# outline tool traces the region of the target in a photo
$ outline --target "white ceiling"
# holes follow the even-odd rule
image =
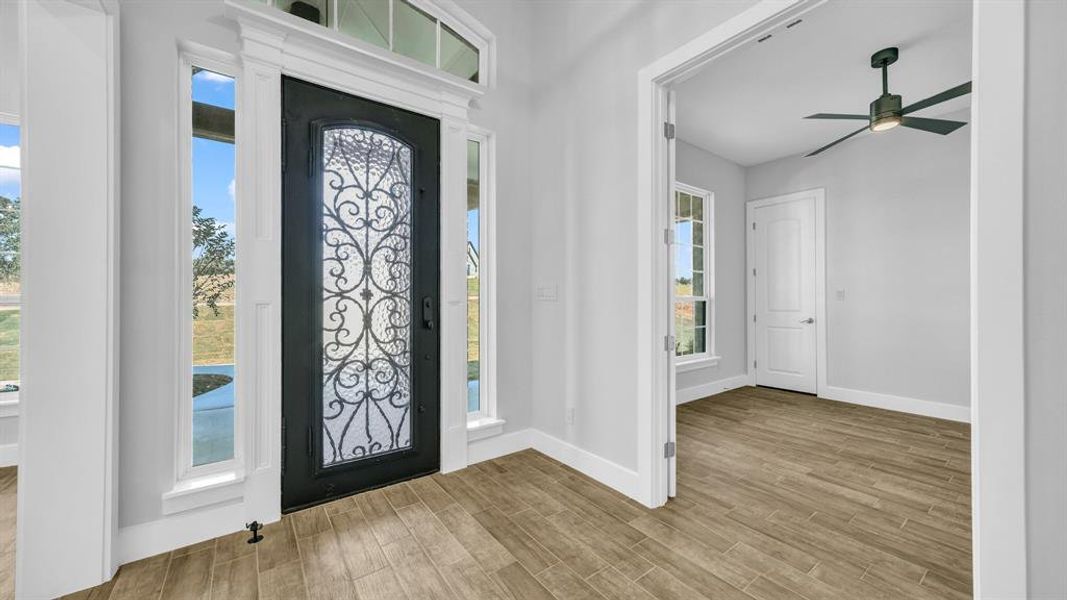
[[[771,31],[772,37],[763,42],[750,41],[713,62],[677,87],[677,137],[745,167],[795,155],[805,154],[863,126],[863,121],[820,121],[801,118],[817,112],[869,114],[869,103],[881,94],[880,71],[870,68],[870,54],[891,45],[900,48],[900,60],[889,68],[889,92],[902,95],[905,106],[971,79],[971,9],[969,0],[832,0],[803,15],[802,22],[790,28],[783,26]],[[922,111],[914,116],[935,116],[969,107],[969,95]]]

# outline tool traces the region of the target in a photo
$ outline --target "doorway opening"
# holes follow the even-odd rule
[[[715,329],[716,374],[694,386],[692,370],[676,370],[652,353],[646,380],[653,398],[641,418],[651,430],[639,464],[652,506],[672,495],[729,489],[734,498],[721,500],[751,507],[770,492],[762,486],[792,479],[789,467],[776,461],[803,449],[789,444],[804,429],[780,429],[768,424],[838,415],[804,416],[797,407],[811,401],[813,409],[839,408],[846,414],[878,420],[856,404],[899,411],[882,433],[907,423],[936,423],[936,436],[959,437],[951,445],[961,472],[943,478],[970,479],[969,421],[972,395],[970,367],[974,317],[968,318],[973,288],[969,214],[972,204],[970,131],[895,130],[863,127],[835,145],[848,121],[818,122],[802,118],[832,109],[852,119],[878,90],[886,94],[884,71],[864,62],[895,43],[882,37],[903,38],[891,90],[920,105],[920,119],[972,122],[966,97],[954,103],[916,102],[952,89],[970,90],[972,40],[980,39],[971,24],[971,6],[939,3],[920,9],[943,13],[944,21],[901,14],[873,28],[870,23],[830,30],[820,38],[835,47],[819,61],[774,61],[786,45],[833,20],[833,11],[861,11],[864,6],[803,1],[775,7],[760,6],[642,70],[641,114],[642,156],[648,159],[640,192],[653,201],[647,270],[654,285],[647,299],[652,330],[676,335],[674,251],[657,250],[663,226],[671,227],[670,201],[676,181],[715,192],[715,315],[708,327]],[[696,451],[701,457],[719,456],[711,465],[693,458],[675,438],[699,436],[699,425],[733,423],[772,405],[785,412],[759,415],[752,437],[764,439],[760,464],[746,472],[745,449],[728,441],[706,441]],[[824,285],[804,285],[814,234],[810,216],[787,214],[805,201],[783,202],[783,196],[824,187],[827,266]],[[969,485],[945,493],[968,500],[955,538],[954,562],[969,567],[975,552],[970,529]],[[862,177],[885,193],[865,195],[806,167],[837,159],[837,173]],[[858,79],[874,76],[873,87],[839,91],[851,76],[819,77],[817,71],[854,55]],[[684,98],[688,86],[717,69],[716,92],[696,103],[701,110],[687,113]],[[682,423],[675,404],[738,388],[714,412],[686,404]],[[896,169],[887,161],[841,160],[864,149],[916,164],[914,169]],[[794,489],[816,508],[850,492],[830,487],[819,492]],[[685,171],[687,145],[710,154],[734,154],[706,160],[703,169]],[[764,72],[769,88],[741,102],[734,90],[752,85],[754,72]],[[768,116],[757,124],[745,119],[734,132],[722,127],[722,118],[737,120],[738,109]],[[754,384],[797,390],[848,403],[836,404],[770,389],[746,387]],[[935,370],[899,367],[928,354],[938,356]],[[690,132],[694,114],[720,120],[706,132]],[[829,323],[813,308],[815,291],[823,295],[823,306],[832,306]],[[844,451],[833,442],[852,436],[847,429],[822,441],[825,448]],[[751,232],[776,222],[779,236],[761,238]],[[731,283],[745,295],[733,299],[736,318],[728,321]],[[970,568],[955,571],[954,583],[971,586]],[[825,139],[794,135],[801,123]],[[931,154],[950,155],[951,166],[924,159]],[[760,157],[759,140],[782,154]],[[930,30],[904,35],[909,20]],[[731,188],[741,190],[732,213],[727,199]],[[844,255],[854,263],[846,270],[831,257]],[[880,328],[877,336],[855,336],[874,324]],[[700,476],[727,478],[700,488]],[[934,144],[953,145],[952,152],[932,153]],[[845,52],[850,43],[867,46],[863,52]],[[857,306],[858,320],[846,319],[849,306]],[[943,57],[936,63],[920,57],[926,52]],[[794,50],[810,52],[818,44],[803,44]],[[776,105],[784,99],[802,114]],[[952,186],[941,185],[940,176],[951,176]],[[817,440],[814,431],[796,442]],[[744,253],[747,261],[723,260]],[[899,477],[919,477],[917,468]],[[759,276],[768,276],[760,295]],[[883,387],[862,388],[861,380]],[[847,379],[851,368],[863,377]],[[734,101],[732,113],[720,103]],[[883,236],[869,235],[881,226]]]

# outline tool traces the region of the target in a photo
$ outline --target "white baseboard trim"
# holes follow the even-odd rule
[[[530,438],[530,429],[524,429],[519,431],[502,434],[470,442],[468,446],[468,464],[471,465],[523,450],[531,447]]]
[[[748,373],[721,379],[696,386],[678,389],[676,393],[676,404],[682,404],[749,385],[751,385],[751,379]]]
[[[961,422],[970,423],[970,407],[939,402],[864,391],[832,386],[825,386],[819,392],[819,396],[827,399],[907,413]]]
[[[246,507],[242,501],[207,509],[185,512],[163,517],[155,521],[119,528],[117,541],[118,559],[117,564],[121,565],[169,551],[202,541],[241,530],[246,519]]]
[[[0,467],[16,466],[18,462],[18,444],[16,443],[10,444],[0,445]]]
[[[536,450],[554,459],[567,465],[629,497],[637,500],[639,495],[639,476],[637,472],[624,467],[536,429],[529,429],[531,446]]]

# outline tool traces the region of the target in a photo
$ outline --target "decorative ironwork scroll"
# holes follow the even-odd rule
[[[411,447],[411,356],[412,294],[411,207],[412,148],[397,139],[370,129],[348,126],[324,130],[322,143],[323,273],[323,430],[322,465],[326,467]]]

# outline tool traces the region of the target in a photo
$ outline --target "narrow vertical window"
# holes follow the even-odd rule
[[[233,459],[235,450],[235,288],[236,284],[235,185],[235,79],[226,75],[194,67],[190,75],[192,79],[191,208],[192,234],[192,374],[192,466],[198,466]]]
[[[7,394],[16,394],[19,388],[20,340],[20,307],[21,289],[20,280],[21,213],[20,145],[18,125],[0,124],[0,398],[8,398]]]
[[[482,412],[481,391],[480,298],[480,237],[481,221],[480,217],[481,201],[481,142],[474,140],[468,140],[467,145],[467,301],[467,369],[468,413],[477,413]]]
[[[675,194],[674,211],[675,321],[676,355],[680,361],[694,360],[712,355],[713,344],[711,335],[713,308],[713,229],[710,225],[713,216],[712,193],[678,184]]]

